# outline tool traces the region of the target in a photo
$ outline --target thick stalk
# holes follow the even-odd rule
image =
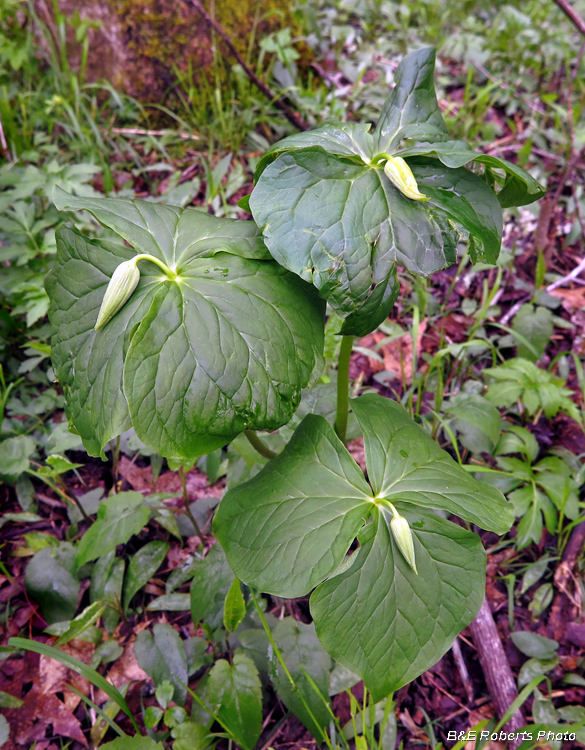
[[[354,336],[350,335],[344,335],[342,339],[338,360],[337,379],[337,406],[335,426],[336,433],[342,442],[345,442],[347,429],[349,406],[349,372],[350,360],[353,344]]]
[[[172,270],[162,261],[154,256],[147,254],[140,254],[135,256],[133,260],[137,263],[141,260],[146,260],[158,266],[166,275],[169,279],[174,280],[178,275]]]
[[[244,434],[247,439],[252,446],[261,456],[270,460],[271,459],[275,458],[278,454],[271,450],[258,436],[254,431],[250,430],[246,430]]]
[[[195,531],[201,542],[203,542],[204,538],[203,534],[190,508],[188,493],[186,485],[186,480],[184,468],[181,466],[178,471],[181,481],[183,502],[186,514],[193,525]]]

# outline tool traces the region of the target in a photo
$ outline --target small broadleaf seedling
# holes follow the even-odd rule
[[[152,449],[171,459],[190,459],[212,452],[244,432],[268,462],[252,480],[230,487],[214,518],[214,530],[238,579],[261,591],[288,598],[311,594],[310,605],[317,633],[327,652],[362,679],[377,701],[434,665],[478,611],[484,598],[485,554],[478,535],[448,520],[449,514],[501,535],[510,528],[515,513],[498,489],[476,481],[393,401],[371,393],[348,402],[348,372],[353,336],[372,332],[388,315],[398,295],[397,263],[416,274],[428,275],[455,262],[458,242],[466,238],[472,261],[496,262],[500,250],[503,207],[527,204],[542,196],[543,189],[529,174],[510,162],[475,152],[465,142],[450,139],[433,91],[434,50],[422,49],[407,56],[398,67],[393,88],[374,131],[365,123],[331,124],[281,140],[260,158],[248,204],[255,221],[218,219],[193,208],[180,209],[139,200],[79,198],[57,190],[54,203],[62,210],[86,209],[128,244],[91,240],[69,227],[57,233],[58,256],[46,284],[51,302],[52,353],[55,372],[65,392],[68,416],[91,455],[103,455],[104,444],[130,427]],[[279,429],[291,421],[304,389],[318,380],[323,364],[325,300],[342,320],[335,430],[325,418],[308,412],[278,457],[250,431]],[[368,479],[343,445],[350,406],[364,435]],[[238,581],[225,616],[233,630],[244,612]],[[238,665],[219,661],[214,669],[237,672]],[[253,745],[253,736],[242,738],[242,746]]]

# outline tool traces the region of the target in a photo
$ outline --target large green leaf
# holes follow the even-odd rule
[[[278,596],[297,597],[318,586],[312,598],[312,610],[319,637],[330,654],[363,679],[378,699],[431,666],[449,647],[457,633],[472,620],[483,600],[485,558],[479,537],[433,514],[431,508],[448,511],[501,534],[510,528],[514,514],[499,491],[475,481],[416,424],[396,402],[369,394],[351,402],[364,433],[369,487],[360,469],[324,418],[313,414],[304,418],[285,450],[249,481],[226,492],[215,518],[215,531],[237,576],[244,582]],[[386,520],[390,500],[411,526],[419,575],[415,574],[395,544]],[[357,535],[361,547],[346,557]]]
[[[278,623],[273,632],[273,637],[290,674],[294,681],[296,689],[292,685],[277,656],[271,651],[271,678],[278,695],[287,707],[296,715],[319,742],[323,740],[324,732],[332,717],[327,707],[329,700],[329,679],[331,668],[331,658],[324,650],[316,635],[314,623],[308,625],[290,618],[286,618]]]
[[[44,617],[48,624],[70,620],[74,617],[77,606],[80,585],[77,576],[77,569],[75,561],[75,552],[73,547],[70,543],[61,542],[58,547],[46,547],[37,552],[27,565],[24,581],[28,594],[39,603]]]
[[[217,660],[211,670],[205,687],[204,698],[207,704],[238,745],[246,750],[253,750],[260,736],[262,728],[262,693],[260,679],[254,662],[243,653],[235,653],[232,664],[223,659]]]
[[[234,580],[234,574],[227,562],[225,554],[220,545],[215,544],[209,551],[205,558],[196,561],[193,566],[192,581],[190,591],[191,614],[195,627],[203,620],[210,628],[218,628],[222,622],[225,598]]]
[[[2,452],[2,462],[0,465],[0,482],[5,482],[13,484],[18,480],[19,476],[29,468],[29,457],[35,450],[35,443],[29,436],[17,436],[0,441],[0,449]]]
[[[255,173],[255,180],[258,180],[264,169],[282,153],[287,151],[317,147],[330,154],[346,157],[359,163],[368,163],[374,155],[374,144],[372,136],[369,132],[371,128],[370,124],[354,123],[328,123],[316,129],[299,133],[286,137],[269,148],[259,160]]]
[[[168,551],[169,547],[168,542],[158,541],[153,541],[148,543],[137,552],[130,560],[128,567],[128,571],[124,585],[123,608],[126,613],[133,596],[146,584],[159,568]]]
[[[174,686],[174,700],[180,705],[184,705],[186,694],[186,685],[188,681],[188,668],[186,655],[183,642],[178,633],[172,626],[165,623],[159,623],[154,626],[152,634],[145,630],[138,634],[134,647],[135,654],[140,667],[152,678],[156,686],[167,680]]]
[[[105,555],[116,548],[117,544],[125,544],[133,535],[138,533],[147,523],[150,515],[150,509],[144,502],[144,497],[140,492],[129,491],[110,497],[102,502],[99,509],[97,519],[87,531],[82,538],[78,548],[77,559],[79,567],[89,561]]]
[[[90,589],[90,598],[93,603],[104,601],[109,605],[103,615],[103,626],[107,633],[112,635],[120,618],[120,608],[123,582],[125,571],[125,560],[115,557],[115,549],[100,557],[93,570]]]
[[[427,47],[411,53],[404,58],[399,65],[394,76],[395,86],[383,107],[374,135],[376,153],[394,151],[403,138],[434,142],[448,139],[447,129],[439,109],[434,86],[435,50]]]
[[[428,47],[407,55],[396,70],[395,85],[382,110],[376,129],[370,134],[369,125],[361,123],[329,123],[317,129],[288,137],[271,147],[257,165],[255,187],[249,201],[250,210],[263,233],[270,253],[280,264],[312,283],[344,320],[342,333],[362,335],[374,329],[388,314],[398,295],[394,264],[399,263],[415,274],[428,275],[455,262],[460,233],[468,238],[471,260],[495,263],[500,250],[502,226],[501,207],[529,203],[541,197],[544,189],[520,167],[495,157],[476,153],[465,142],[451,141],[437,103],[433,79],[435,53]],[[427,201],[412,200],[390,181],[382,169],[389,156],[405,157]],[[486,174],[481,177],[462,167],[473,163],[484,165]],[[492,188],[494,184],[500,185],[497,195]],[[407,138],[406,149],[400,145]]]
[[[370,491],[361,471],[324,418],[309,414],[303,421],[284,451],[251,480],[230,490],[221,502],[214,520],[215,532],[236,575],[246,583],[268,593],[291,598],[306,594],[341,563],[371,506]]]
[[[477,614],[484,598],[485,554],[479,537],[427,511],[397,504],[399,511],[409,522],[414,535],[418,574],[414,573],[397,548],[383,513],[376,510],[372,523],[365,527],[360,537],[361,546],[352,556],[358,557],[348,570],[320,585],[311,597],[311,611],[322,643],[335,659],[363,678],[375,702],[410,681],[434,664],[450,647],[455,637]]]
[[[447,214],[431,202],[413,201],[402,194],[385,175],[382,167],[358,164],[331,154],[319,147],[283,153],[264,170],[251,196],[250,205],[255,220],[262,229],[268,249],[279,263],[315,285],[319,292],[346,321],[342,332],[363,335],[377,326],[389,314],[399,290],[394,275],[397,261],[413,272],[427,275],[455,262],[458,234],[449,223]]]
[[[480,485],[432,439],[426,431],[412,420],[404,408],[392,400],[372,394],[368,394],[352,401],[352,407],[363,430],[369,480],[376,496],[392,500],[400,500],[420,506],[444,510],[501,535],[508,531],[514,519],[513,509],[498,490],[484,484]]]
[[[275,429],[289,420],[299,402],[301,390],[318,375],[322,362],[324,307],[312,288],[271,261],[253,223],[216,218],[194,209],[178,209],[147,202],[112,199],[85,200],[62,193],[55,195],[59,208],[88,208],[101,222],[118,232],[134,249],[111,243],[90,241],[72,229],[59,230],[57,261],[46,282],[51,301],[52,353],[55,370],[66,394],[68,415],[92,455],[100,455],[104,444],[132,425],[147,446],[168,457],[197,457],[224,445],[245,429]],[[118,264],[146,251],[178,272],[180,281],[169,281],[151,261],[140,261],[141,282],[123,308],[100,331],[93,330],[107,285]]]
[[[478,176],[463,168],[446,169],[418,161],[410,166],[422,192],[430,198],[429,205],[442,209],[449,219],[469,235],[469,252],[473,263],[479,260],[495,264],[500,254],[503,223],[502,212],[496,196],[491,188]]]
[[[450,168],[457,168],[473,163],[484,165],[495,182],[499,183],[501,188],[496,194],[500,207],[520,206],[531,203],[545,195],[545,188],[525,170],[510,162],[501,158],[476,152],[466,143],[462,141],[448,141],[443,143],[426,144],[399,150],[398,155],[410,161],[412,157],[425,156],[436,157],[441,163]]]

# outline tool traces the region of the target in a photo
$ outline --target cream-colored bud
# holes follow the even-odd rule
[[[126,303],[138,284],[140,277],[140,272],[137,267],[137,260],[134,258],[120,264],[116,269],[108,285],[101,305],[96,323],[94,327],[96,331],[105,326],[117,313]]]
[[[395,512],[390,524],[393,536],[402,554],[413,570],[418,575],[416,566],[415,555],[412,532],[406,519]]]
[[[422,201],[428,201],[430,198],[420,193],[416,180],[409,166],[403,158],[390,156],[386,162],[384,169],[385,174],[396,187],[407,197],[413,200]]]

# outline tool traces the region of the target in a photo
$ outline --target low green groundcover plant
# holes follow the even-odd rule
[[[268,150],[258,164],[255,188],[245,204],[255,221],[221,219],[191,208],[181,209],[146,201],[76,197],[56,189],[54,201],[61,210],[87,209],[121,241],[92,241],[71,227],[58,230],[56,262],[45,283],[50,299],[53,367],[66,395],[68,418],[92,456],[103,455],[104,444],[132,426],[145,445],[168,458],[185,460],[208,454],[244,432],[267,458],[272,454],[253,432],[287,425],[299,405],[302,390],[318,381],[322,369],[326,301],[342,320],[335,430],[325,418],[311,413],[303,419],[285,449],[248,482],[229,488],[214,519],[214,530],[237,577],[257,590],[288,598],[311,594],[311,610],[320,642],[334,658],[361,677],[377,701],[432,666],[477,613],[484,597],[485,555],[479,535],[447,519],[451,515],[501,535],[510,528],[515,514],[497,489],[478,483],[393,401],[371,394],[348,401],[348,368],[353,336],[368,334],[387,317],[397,298],[396,264],[424,276],[455,263],[458,243],[466,239],[471,260],[495,263],[501,246],[502,208],[530,203],[543,195],[539,184],[515,164],[476,152],[464,142],[451,140],[437,104],[433,81],[434,51],[426,48],[408,55],[396,70],[395,85],[372,132],[368,123],[331,124],[284,139]],[[365,441],[367,478],[344,447],[349,407],[354,411]]]

